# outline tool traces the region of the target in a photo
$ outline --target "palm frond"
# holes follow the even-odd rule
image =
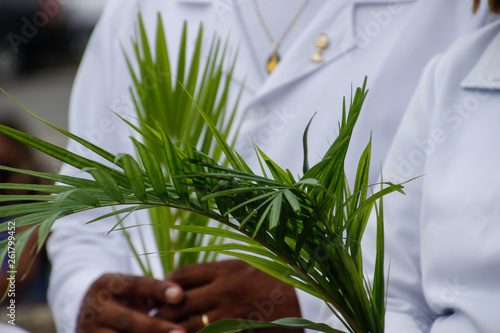
[[[209,49],[209,55],[203,65],[201,53],[203,45],[203,26],[199,27],[194,48],[190,55],[187,49],[188,27],[184,24],[176,67],[172,64],[161,15],[158,15],[156,39],[148,39],[142,18],[139,14],[136,38],[133,42],[134,58],[126,56],[127,61],[134,85],[131,90],[139,123],[138,127],[129,123],[144,138],[144,144],[134,139],[134,143],[146,174],[142,176],[148,179],[157,194],[164,202],[168,202],[168,193],[164,181],[171,181],[177,190],[177,194],[186,206],[190,204],[188,184],[193,180],[178,178],[197,166],[185,165],[182,160],[181,151],[186,151],[189,155],[198,154],[196,158],[200,159],[200,154],[211,155],[215,161],[220,159],[223,149],[231,149],[227,146],[222,149],[206,126],[207,122],[216,127],[223,140],[227,140],[231,129],[236,130],[233,126],[237,105],[228,105],[230,83],[235,60],[224,78],[224,63],[228,54],[226,48],[221,51],[219,39],[214,38]],[[209,244],[221,241],[219,237],[205,239],[197,234],[186,231],[174,232],[166,227],[178,224],[207,225],[210,218],[183,211],[173,211],[166,206],[150,210],[150,217],[159,251],[164,252],[198,246],[204,242]],[[203,260],[199,254],[178,251],[176,255],[162,256],[162,262],[165,275],[177,267]],[[142,177],[129,157],[123,160],[129,163],[128,176],[132,172],[131,167],[135,169],[134,177],[138,180]],[[143,200],[146,193],[144,188],[137,188]],[[201,114],[196,108],[202,104],[206,114]],[[139,63],[138,70],[134,70],[133,63]],[[206,206],[206,202],[199,201],[199,205]],[[176,75],[171,74],[177,66]],[[204,257],[215,259],[214,255]],[[154,43],[155,51],[151,51]]]
[[[9,197],[4,200],[16,199],[19,203],[7,207],[0,215],[8,216],[14,212],[25,214],[16,220],[17,224],[39,230],[39,242],[43,244],[54,221],[64,216],[100,207],[117,207],[101,218],[118,216],[114,230],[124,232],[119,214],[148,208],[152,213],[152,224],[164,266],[173,265],[172,253],[179,250],[186,255],[208,250],[236,256],[298,288],[302,289],[324,300],[351,332],[379,333],[384,331],[385,293],[383,262],[383,225],[381,197],[395,191],[402,192],[402,184],[385,183],[385,188],[378,190],[368,184],[368,167],[370,160],[370,142],[360,158],[354,189],[350,189],[345,179],[344,162],[354,126],[367,93],[366,84],[356,89],[349,105],[344,102],[342,120],[339,125],[339,134],[320,162],[309,168],[304,162],[304,175],[296,181],[286,169],[279,166],[257,148],[257,153],[269,169],[270,177],[256,175],[227,142],[229,127],[220,130],[217,125],[225,122],[205,110],[220,110],[215,97],[225,95],[202,93],[221,86],[221,70],[215,61],[218,46],[211,50],[214,57],[205,67],[201,85],[192,81],[198,76],[180,68],[187,60],[185,53],[186,27],[183,32],[176,82],[157,81],[176,98],[163,100],[164,95],[154,90],[146,92],[140,86],[149,65],[159,75],[172,69],[165,54],[157,55],[156,63],[148,47],[142,25],[134,48],[141,64],[139,72],[133,74],[136,92],[135,99],[140,116],[140,128],[144,141],[134,140],[138,156],[122,154],[116,156],[92,145],[82,138],[71,137],[110,161],[111,167],[78,156],[65,150],[1,125],[0,132],[25,143],[59,160],[89,173],[94,178],[85,180],[75,177],[41,174],[37,175],[66,184],[56,186],[30,185],[29,189],[46,191],[53,194],[31,202],[31,197]],[[163,105],[174,110],[181,105],[198,114],[197,120],[205,125],[205,139],[189,142],[187,132],[172,134],[166,127],[173,127],[171,121],[185,124],[185,118],[174,112],[166,122],[144,110],[155,105]],[[378,200],[378,218],[377,255],[374,276],[369,279],[363,274],[361,242],[366,224]],[[175,240],[170,234],[171,230],[243,240],[246,245],[221,244],[214,241],[204,248],[200,242],[186,237]],[[327,332],[339,332],[322,324],[311,323],[301,319],[285,319],[274,323],[259,323],[260,327],[306,327]],[[233,332],[254,323],[230,320],[208,326],[204,331]],[[199,216],[204,220],[193,224],[175,223],[184,213]],[[208,217],[234,230],[238,233],[207,226]],[[161,21],[159,21],[157,47],[165,47]],[[5,188],[29,188],[25,185],[1,184]],[[214,156],[224,156],[229,165],[221,163]],[[216,144],[204,151],[207,140]],[[19,251],[25,245],[18,234]],[[6,241],[1,241],[0,245],[5,255]],[[143,263],[144,271],[148,274],[148,264]],[[198,57],[198,45],[192,58]],[[307,137],[308,124],[305,131],[304,143]],[[91,223],[99,223],[99,217]],[[3,223],[0,230],[6,230]]]

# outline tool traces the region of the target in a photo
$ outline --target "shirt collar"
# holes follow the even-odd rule
[[[471,71],[461,83],[461,87],[467,89],[479,89],[500,90],[500,31],[493,39],[487,48]]]

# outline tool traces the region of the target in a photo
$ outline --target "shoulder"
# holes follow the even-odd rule
[[[193,22],[193,26],[197,26],[208,17],[214,16],[218,9],[217,3],[222,1],[214,0],[109,0],[102,15],[98,25],[103,30],[113,35],[113,39],[128,40],[134,33],[135,22],[138,20],[138,15],[141,14],[147,31],[151,30],[153,31],[156,26],[158,15],[161,14],[165,28],[169,28],[175,30],[180,28],[184,22]],[[232,0],[227,0],[226,2],[232,2]]]
[[[103,18],[113,17],[116,19],[125,19],[127,14],[137,14],[138,12],[150,14],[161,12],[174,16],[180,15],[189,15],[190,12],[205,8],[215,8],[218,1],[214,0],[167,0],[169,1],[161,0],[109,0],[106,6],[103,14]]]

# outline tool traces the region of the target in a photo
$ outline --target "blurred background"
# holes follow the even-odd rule
[[[77,68],[90,35],[104,7],[106,0],[0,0],[0,87],[32,111],[60,127],[67,128],[67,115],[70,92]],[[46,290],[50,265],[42,252],[28,274],[21,282],[22,270],[30,264],[29,260],[21,264],[16,277],[16,325],[34,333],[42,333],[55,332],[51,313],[46,304]],[[66,142],[65,138],[29,115],[4,94],[0,92],[0,123],[15,127],[60,146],[65,146]],[[9,140],[5,137],[0,136],[0,164],[23,168],[36,169],[56,173],[61,165]],[[0,182],[35,182],[39,180],[2,173]],[[7,288],[6,268],[2,268],[0,279],[1,293]],[[5,299],[0,306],[0,321],[6,322],[8,319]],[[0,332],[4,332],[4,327],[0,327]],[[17,258],[22,262],[24,258]]]

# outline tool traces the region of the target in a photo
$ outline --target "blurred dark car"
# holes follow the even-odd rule
[[[0,0],[0,80],[10,78],[21,70],[36,67],[48,63],[54,63],[67,60],[69,55],[79,57],[97,20],[106,0],[80,0],[65,1],[61,3],[57,0]]]

